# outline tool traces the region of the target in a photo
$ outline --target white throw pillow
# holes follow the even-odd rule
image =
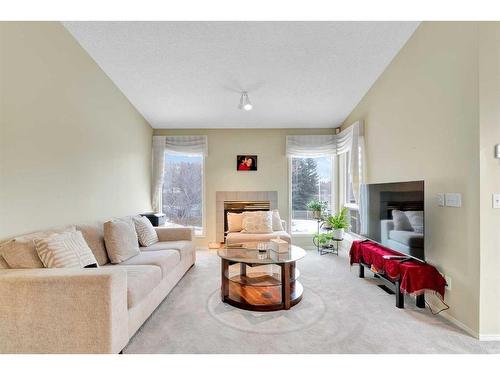
[[[284,229],[282,225],[282,224],[279,212],[277,209],[276,209],[271,212],[273,213],[272,220],[273,231],[283,231]]]
[[[53,234],[48,237],[40,239],[34,239],[33,242],[39,257],[43,264],[47,268],[83,268],[88,266],[97,267],[97,261],[88,245],[87,245],[80,230],[73,232],[68,232],[57,234]]]
[[[126,219],[115,219],[104,223],[104,237],[106,248],[110,261],[115,264],[120,263],[136,255],[140,254],[138,240],[134,224],[132,219],[124,218]]]
[[[243,228],[242,225],[243,214],[241,213],[234,213],[228,212],[227,215],[227,220],[228,232],[241,232]]]
[[[243,213],[243,217],[242,221],[243,231],[247,233],[273,233],[273,219],[272,221],[273,213],[270,211],[249,211]]]
[[[413,231],[413,229],[407,216],[405,212],[404,211],[396,210],[392,210],[393,221],[394,225],[394,230],[399,231]]]
[[[150,246],[160,241],[154,228],[149,219],[143,216],[139,216],[137,217],[133,217],[133,220],[138,238],[140,244],[145,247]]]
[[[416,233],[423,233],[424,229],[424,212],[422,211],[406,211],[405,213],[408,218],[409,221],[411,226]]]

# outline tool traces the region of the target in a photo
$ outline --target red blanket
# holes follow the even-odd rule
[[[446,281],[434,266],[416,261],[407,261],[403,263],[394,259],[384,259],[383,255],[405,255],[371,242],[353,241],[350,251],[350,263],[352,264],[361,262],[370,266],[376,272],[381,273],[388,277],[393,281],[400,280],[400,291],[412,294],[420,294],[427,290],[434,290],[443,300],[444,298]]]

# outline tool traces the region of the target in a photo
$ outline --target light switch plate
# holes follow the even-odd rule
[[[438,206],[440,207],[444,207],[445,205],[445,194],[443,193],[437,193],[436,196],[436,201]]]
[[[461,193],[446,193],[445,196],[445,202],[446,206],[451,207],[461,207]]]
[[[492,196],[492,207],[496,209],[500,208],[500,194],[496,193],[495,192]]]

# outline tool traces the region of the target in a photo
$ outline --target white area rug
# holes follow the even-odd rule
[[[357,266],[350,268],[346,254],[319,256],[315,251],[308,251],[308,255],[296,264],[301,272],[300,279],[304,287],[304,297],[300,303],[288,311],[270,312],[249,312],[223,304],[219,299],[220,275],[220,261],[215,251],[199,251],[196,264],[184,277],[133,338],[125,349],[125,353],[452,353],[500,353],[500,342],[481,342],[456,327],[440,316],[433,316],[428,309],[418,309],[410,297],[405,298],[406,308],[402,310],[395,307],[394,295],[390,295],[376,286],[377,279],[358,279]]]

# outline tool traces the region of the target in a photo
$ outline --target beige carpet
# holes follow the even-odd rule
[[[357,266],[350,268],[345,252],[341,252],[340,256],[330,255],[319,256],[315,251],[308,251],[308,255],[297,264],[301,272],[300,280],[304,286],[304,299],[289,311],[260,313],[240,310],[222,303],[219,298],[220,261],[215,251],[198,251],[197,263],[179,283],[132,339],[125,349],[124,353],[500,353],[500,342],[480,342],[438,316],[433,316],[428,309],[417,309],[410,297],[406,297],[406,307],[403,311],[394,307],[394,296],[388,294],[376,286],[377,279],[358,279]]]

